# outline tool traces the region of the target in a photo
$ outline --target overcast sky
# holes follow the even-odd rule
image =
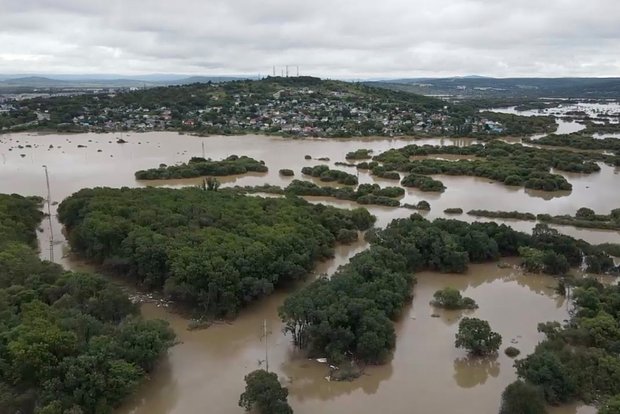
[[[302,74],[336,78],[374,78],[465,75],[510,76],[620,76],[620,0],[142,0],[0,0],[0,73],[108,73],[132,75],[152,73],[214,74],[270,74],[274,65],[299,65]]]

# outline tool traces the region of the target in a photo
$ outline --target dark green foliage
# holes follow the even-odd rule
[[[620,257],[620,244],[618,243],[602,243],[604,244],[599,244],[597,247],[601,250],[613,256]]]
[[[486,355],[497,352],[502,342],[501,336],[497,333],[492,331],[487,321],[482,320],[475,318],[464,317],[459,324],[459,329],[455,337],[455,346],[466,348],[470,354],[479,356]]]
[[[509,346],[504,351],[507,356],[511,358],[514,358],[520,354],[520,350],[514,347],[510,346]]]
[[[540,214],[536,217],[539,221],[561,225],[567,225],[582,228],[588,228],[614,230],[620,230],[620,215],[618,215],[619,209],[615,209],[610,212],[610,214],[597,214],[591,209],[583,207],[576,212],[575,216],[565,215],[559,215],[553,216],[546,214]]]
[[[566,257],[551,250],[544,250],[546,251],[528,247],[521,247],[519,250],[519,254],[523,260],[522,264],[526,271],[534,273],[538,273],[541,272],[552,275],[565,275],[571,267]]]
[[[461,214],[463,213],[463,209],[461,208],[448,208],[444,210],[445,215],[446,214]]]
[[[179,165],[163,167],[137,171],[135,174],[135,179],[142,180],[175,179],[198,177],[203,176],[223,176],[243,174],[250,172],[267,172],[268,170],[264,163],[245,156],[240,156],[232,155],[221,161],[215,161],[198,157],[193,157],[188,163]]]
[[[290,176],[294,176],[294,171],[290,169],[280,169],[279,172],[280,175],[290,177]]]
[[[374,162],[381,163],[381,168],[386,171],[394,170],[417,175],[432,175],[436,174],[476,176],[498,181],[510,186],[523,186],[527,188],[546,191],[570,191],[572,187],[563,176],[550,173],[551,168],[570,172],[591,173],[601,170],[596,161],[607,161],[606,155],[587,153],[585,154],[559,150],[548,150],[497,141],[493,141],[483,145],[477,144],[465,147],[453,146],[410,145],[397,149],[391,149],[372,158]],[[476,159],[468,160],[451,161],[434,159],[410,160],[411,156],[425,156],[435,154],[445,154],[469,156],[476,156]]]
[[[599,408],[598,414],[619,414],[620,412],[620,394],[611,398],[604,403],[600,409]]]
[[[0,245],[2,249],[0,262],[0,411],[9,413],[62,412],[109,413],[141,382],[157,360],[172,343],[174,335],[164,321],[143,321],[138,315],[137,308],[119,288],[98,276],[66,272],[58,265],[38,259],[36,252],[29,246],[41,215],[38,209],[40,200],[0,195]]]
[[[369,250],[358,254],[347,264],[341,267],[331,279],[321,278],[287,298],[278,312],[285,323],[285,331],[292,334],[294,343],[299,347],[308,351],[311,355],[328,357],[332,361],[340,363],[352,355],[365,362],[372,363],[383,362],[395,344],[395,334],[390,318],[396,317],[402,308],[410,299],[414,278],[406,268],[405,261],[402,256],[382,247],[374,246]]]
[[[550,134],[534,141],[536,144],[553,146],[568,147],[586,150],[608,150],[620,152],[620,139],[607,137],[609,138],[598,139],[588,136],[577,133],[573,134],[563,135]]]
[[[436,291],[433,296],[431,303],[433,306],[449,309],[475,309],[479,307],[474,300],[468,297],[463,297],[458,289],[447,287],[446,288]]]
[[[547,401],[552,404],[581,400],[587,403],[598,401],[620,394],[620,358],[618,354],[620,343],[620,331],[618,323],[620,312],[620,287],[616,285],[605,286],[594,279],[582,279],[574,281],[572,297],[575,310],[571,319],[564,327],[559,324],[539,324],[539,331],[545,333],[546,339],[537,346],[535,352],[516,364],[518,376],[541,388]]]
[[[340,184],[349,185],[358,185],[358,180],[356,176],[345,172],[340,170],[331,170],[328,166],[324,165],[318,165],[313,167],[305,167],[301,169],[302,174],[310,175],[310,176],[319,178],[322,182],[331,182],[335,181]]]
[[[36,229],[43,217],[43,213],[39,210],[42,204],[43,200],[36,197],[25,197],[15,194],[10,195],[4,194],[0,194],[0,242],[5,241],[17,241],[35,248],[37,238],[36,233]]]
[[[546,414],[545,401],[542,392],[536,387],[523,381],[517,380],[506,387],[502,395],[502,401],[499,414]]]
[[[333,197],[338,199],[354,201],[360,204],[368,204],[381,205],[393,207],[398,207],[401,203],[394,198],[400,197],[404,195],[404,189],[397,187],[386,187],[382,188],[377,184],[360,184],[356,190],[349,187],[342,188],[328,187],[321,187],[311,182],[298,180],[293,180],[283,191],[284,194],[290,194],[300,196],[312,196]]]
[[[304,159],[309,160],[313,159],[312,158],[310,155],[306,155],[305,154]]]
[[[345,158],[348,160],[352,160],[369,159],[372,157],[371,152],[372,154],[372,150],[368,149],[358,149],[358,150],[351,152],[347,153]]]
[[[508,211],[510,212],[502,211],[474,210],[470,210],[466,214],[478,217],[497,218],[506,219],[529,220],[533,221],[536,220],[536,215],[529,213],[525,213],[514,211]]]
[[[432,179],[433,178],[417,174],[409,174],[401,180],[401,185],[408,187],[412,187],[417,188],[422,191],[431,192],[443,192],[445,189],[445,187],[441,181]]]
[[[276,374],[268,372],[264,370],[256,370],[245,376],[246,387],[239,400],[239,406],[245,408],[247,412],[254,409],[261,414],[291,414],[294,412],[287,402],[288,390],[286,387],[282,387]]]
[[[345,210],[310,204],[299,198],[264,198],[243,196],[231,191],[203,191],[194,187],[177,190],[161,188],[121,189],[98,188],[82,190],[63,201],[59,207],[59,219],[66,227],[69,241],[73,249],[84,257],[106,265],[151,288],[160,289],[173,298],[197,307],[206,314],[218,316],[234,315],[246,304],[270,293],[281,284],[303,278],[318,260],[331,256],[336,237],[341,229],[366,230],[375,220],[365,209]]]

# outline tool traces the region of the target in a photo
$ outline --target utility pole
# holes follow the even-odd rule
[[[265,365],[265,369],[268,373],[269,372],[268,353],[268,334],[267,328],[266,319],[264,319],[263,324],[263,332],[262,339],[264,339],[265,343],[265,361],[264,359]],[[262,361],[259,360],[259,367]]]
[[[205,145],[203,140],[202,143],[202,157],[205,158]]]
[[[297,65],[296,68],[296,76],[299,77],[299,65]]]
[[[50,235],[49,238],[49,248],[50,262],[54,262],[54,256],[53,247],[54,245],[52,220],[51,209],[51,194],[50,187],[48,170],[46,165],[42,165],[45,170],[46,181],[47,191],[47,202],[48,218]]]
[[[277,66],[273,65],[273,77],[277,76],[276,75],[276,67]]]
[[[290,66],[286,65],[286,76],[288,79],[289,75],[289,67]]]

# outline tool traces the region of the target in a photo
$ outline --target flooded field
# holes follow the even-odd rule
[[[567,319],[566,302],[554,293],[555,282],[551,277],[524,274],[516,268],[501,269],[493,264],[472,265],[466,275],[419,273],[412,306],[406,309],[397,324],[397,344],[393,359],[383,366],[367,368],[363,377],[353,382],[338,383],[327,381],[328,366],[303,357],[282,333],[277,309],[290,292],[281,291],[244,310],[234,322],[216,324],[206,330],[188,331],[186,319],[167,308],[150,303],[142,305],[142,313],[149,318],[161,318],[170,321],[180,340],[131,400],[117,411],[122,414],[207,413],[242,413],[236,402],[243,388],[243,376],[258,367],[259,361],[265,359],[265,340],[261,339],[263,320],[267,321],[269,333],[267,340],[269,366],[290,390],[289,400],[296,413],[378,413],[388,407],[390,413],[458,413],[473,414],[497,412],[502,389],[515,379],[513,361],[501,352],[494,359],[471,359],[454,347],[454,338],[461,312],[435,310],[429,304],[434,291],[446,286],[458,287],[481,306],[471,314],[487,320],[504,338],[502,349],[510,345],[516,346],[524,355],[532,351],[540,337],[536,330],[537,322]],[[223,186],[269,184],[285,186],[292,180],[278,175],[279,168],[291,168],[301,178],[300,169],[321,162],[303,159],[305,155],[330,158],[329,165],[345,160],[345,153],[361,148],[370,148],[376,153],[410,144],[471,145],[472,139],[361,139],[338,140],[314,139],[296,140],[251,135],[243,136],[200,138],[169,133],[145,133],[126,135],[127,144],[116,144],[116,136],[101,134],[58,135],[19,134],[0,136],[0,192],[46,196],[44,164],[50,173],[52,201],[59,201],[81,188],[98,186],[133,187],[147,185],[134,179],[135,170],[186,161],[192,156],[201,156],[204,143],[205,156],[217,159],[233,154],[250,156],[265,161],[269,173],[222,178]],[[616,191],[620,170],[601,165],[601,172],[589,175],[564,174],[573,185],[571,193],[547,193],[507,187],[489,180],[470,177],[437,176],[448,188],[443,194],[437,194],[408,190],[401,201],[414,204],[423,199],[430,202],[432,210],[425,215],[430,218],[443,217],[444,208],[515,210],[535,213],[572,214],[580,207],[587,206],[602,214],[620,206],[620,192]],[[318,265],[314,274],[331,273],[368,246],[361,240],[350,246],[338,246],[334,259]],[[620,241],[619,232],[559,227],[562,232],[595,243]],[[69,268],[81,268],[81,264],[66,256],[66,247],[58,222],[54,222],[55,259]],[[377,226],[384,226],[395,218],[409,216],[413,211],[403,208],[369,207],[378,218]],[[594,413],[592,408],[571,406],[552,410],[553,414]],[[331,199],[307,198],[312,202],[321,202],[347,208],[358,204]],[[398,185],[396,181],[380,180],[360,171],[360,182]],[[184,186],[198,184],[200,179],[152,183],[148,185]],[[535,223],[506,220],[508,224],[519,230],[529,231]],[[48,228],[45,224],[40,235],[43,256],[47,257]],[[455,218],[474,222],[473,217],[464,214]],[[355,168],[335,167],[355,173]]]

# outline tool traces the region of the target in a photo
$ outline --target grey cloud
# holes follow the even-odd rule
[[[109,72],[131,74],[168,72],[194,74],[270,73],[272,65],[300,65],[302,73],[320,76],[353,78],[362,77],[442,76],[472,74],[503,76],[620,76],[620,3],[615,0],[592,0],[585,2],[574,0],[316,0],[312,1],[290,0],[148,0],[0,0],[0,73],[98,73]]]

